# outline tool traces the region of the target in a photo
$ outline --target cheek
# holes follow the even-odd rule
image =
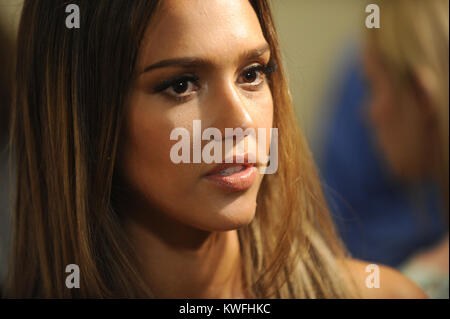
[[[392,165],[394,165],[396,154],[396,148],[398,145],[397,137],[400,137],[397,131],[398,120],[397,115],[395,110],[398,106],[387,88],[383,89],[379,89],[373,93],[370,104],[369,111],[370,121],[373,129],[378,141],[378,143],[382,151]]]
[[[265,128],[266,143],[266,147],[267,153],[269,152],[270,140],[270,129],[274,127],[274,108],[273,99],[271,93],[268,88],[266,92],[265,90],[258,98],[253,99],[251,104],[252,120],[254,121],[254,125],[256,129],[261,128]]]
[[[128,129],[126,138],[127,144],[125,155],[130,161],[140,165],[140,167],[147,167],[162,168],[168,164],[164,160],[170,146],[168,137],[170,132],[171,124],[160,120],[154,120],[158,117],[142,110],[138,107],[131,110],[129,116]]]
[[[398,129],[399,129],[399,124],[402,120],[401,115],[401,106],[395,97],[395,93],[389,87],[383,86],[373,94],[369,111],[370,119],[378,137],[381,138],[383,143],[395,142],[396,138],[400,136]]]
[[[262,117],[261,121],[264,123],[264,127],[272,127],[273,125],[274,106],[272,94],[269,88],[267,88],[267,90],[259,102],[261,106],[262,112],[261,111]]]
[[[422,139],[417,120],[416,111],[413,105],[402,103],[396,97],[394,93],[387,90],[377,95],[373,100],[370,110],[370,116],[380,148],[392,169],[400,176],[409,175],[415,170],[420,157],[418,143]]]
[[[274,108],[273,99],[271,94],[269,91],[269,93],[264,101],[263,100],[264,106],[264,111],[265,109],[263,123],[264,121],[264,126],[262,126],[266,128],[266,136],[268,137],[266,140],[266,149],[268,150],[267,154],[269,154],[269,150],[271,141],[270,129],[274,127]]]
[[[390,93],[386,90],[379,90],[373,94],[371,103],[370,112],[371,120],[373,124],[377,127],[382,126],[387,123],[393,121],[393,114],[392,109],[396,106],[392,105],[395,104]]]
[[[160,114],[156,114],[149,107],[135,106],[130,108],[128,116],[127,129],[124,135],[124,141],[123,146],[120,151],[121,166],[122,174],[134,190],[155,202],[159,198],[171,198],[175,196],[173,193],[177,188],[173,187],[174,183],[178,184],[180,188],[189,176],[189,172],[184,165],[176,165],[170,161],[170,149],[175,142],[169,139],[171,130],[175,127],[174,123]]]

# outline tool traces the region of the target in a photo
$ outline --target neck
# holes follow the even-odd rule
[[[151,211],[146,213],[127,215],[124,221],[125,228],[134,246],[140,262],[139,266],[148,285],[157,298],[238,298],[243,297],[240,249],[238,235],[236,230],[224,232],[206,232],[180,223],[163,214]]]

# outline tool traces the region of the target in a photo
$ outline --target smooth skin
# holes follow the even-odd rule
[[[141,268],[147,282],[157,297],[178,298],[243,298],[240,252],[237,230],[251,222],[256,211],[256,198],[263,176],[259,175],[251,187],[243,192],[227,192],[208,181],[203,177],[215,164],[175,164],[170,161],[170,149],[175,142],[169,139],[171,130],[177,127],[185,127],[192,133],[192,120],[202,119],[202,127],[217,127],[225,137],[224,128],[271,128],[273,124],[273,104],[271,92],[261,67],[269,62],[270,54],[256,15],[249,2],[245,0],[193,0],[189,1],[169,0],[163,2],[161,9],[153,18],[145,35],[137,63],[138,74],[129,95],[125,132],[119,152],[119,168],[132,192],[124,217],[126,230],[130,235],[141,259]],[[185,75],[195,80],[181,80],[167,88],[167,81]],[[397,280],[401,285],[404,279],[399,275],[394,275],[392,280],[386,282],[386,287]],[[364,274],[355,266],[358,273]]]

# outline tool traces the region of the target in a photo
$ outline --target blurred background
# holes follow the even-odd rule
[[[383,148],[377,141],[377,134],[368,119],[370,101],[374,101],[373,80],[366,71],[371,64],[364,57],[366,30],[365,21],[368,14],[365,9],[369,1],[353,0],[278,0],[271,1],[293,100],[300,125],[310,145],[319,168],[327,198],[335,221],[348,249],[354,257],[395,267],[415,281],[433,298],[448,298],[448,209],[441,193],[439,183],[431,176],[409,180],[402,179],[394,173]],[[6,144],[8,107],[10,100],[14,44],[21,7],[22,0],[0,0],[0,211],[0,279],[5,276],[10,217],[10,195]],[[448,78],[448,12],[446,18],[447,31],[443,36]],[[416,130],[411,121],[405,126],[412,131]],[[383,8],[381,8],[381,30],[383,30]],[[448,122],[447,118],[446,135],[448,144]],[[448,160],[447,156],[447,182],[448,188]],[[411,0],[411,7],[418,1]],[[448,94],[447,90],[447,114],[448,118]]]

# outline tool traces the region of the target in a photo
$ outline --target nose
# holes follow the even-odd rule
[[[210,105],[209,109],[211,113],[209,114],[211,119],[210,126],[218,128],[221,132],[223,137],[226,137],[225,128],[240,128],[245,129],[250,128],[254,128],[254,121],[251,114],[250,105],[249,101],[230,80],[230,82],[221,81],[223,82],[215,87],[210,97]]]
[[[256,162],[257,140],[256,134],[257,128],[255,127],[256,123],[252,117],[252,101],[231,81],[227,82],[223,81],[216,88],[214,94],[215,103],[212,109],[213,113],[212,117],[214,120],[214,127],[218,128],[222,134],[223,142],[223,150],[225,157],[229,157],[235,155],[248,152],[250,153],[248,160],[252,163]]]

